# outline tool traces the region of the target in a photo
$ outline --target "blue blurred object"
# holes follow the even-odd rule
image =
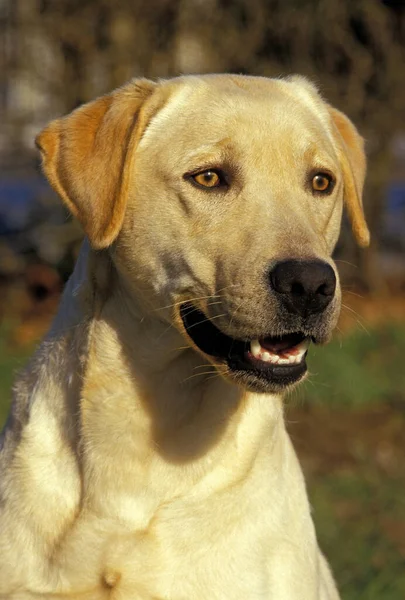
[[[27,228],[31,225],[34,215],[40,207],[40,200],[41,196],[49,191],[49,186],[42,177],[38,176],[27,179],[8,178],[0,179],[0,236],[16,233]]]
[[[387,191],[386,209],[384,215],[381,232],[383,245],[388,249],[405,250],[405,181],[394,181],[389,184]]]
[[[43,177],[31,169],[30,173],[8,175],[0,179],[0,277],[17,277],[24,273],[25,267],[29,264],[37,263],[57,268],[64,276],[69,274],[73,265],[76,245],[80,242],[82,235],[80,228],[68,217],[67,211]]]

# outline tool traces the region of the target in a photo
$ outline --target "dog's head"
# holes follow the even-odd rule
[[[363,214],[361,198],[365,172],[364,142],[346,116],[325,103],[310,82],[298,76],[283,80],[228,75],[184,77],[160,83],[139,80],[82,107],[66,117],[50,124],[37,138],[47,176],[56,191],[81,222],[94,249],[111,247],[112,258],[146,312],[170,321],[183,334],[189,344],[209,358],[222,373],[255,391],[279,391],[303,378],[306,371],[305,357],[310,342],[325,343],[336,323],[340,307],[339,279],[331,257],[339,232],[344,201],[359,245],[368,245],[369,235]]]

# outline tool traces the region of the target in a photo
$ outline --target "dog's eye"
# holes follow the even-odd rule
[[[318,192],[330,192],[333,187],[333,179],[330,174],[320,172],[315,174],[312,179],[312,187],[313,191]]]
[[[212,170],[208,170],[197,174],[192,175],[192,180],[200,186],[207,188],[213,188],[221,186],[224,182],[222,174],[218,171]]]

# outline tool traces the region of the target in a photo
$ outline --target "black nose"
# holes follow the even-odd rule
[[[336,277],[333,268],[327,263],[320,260],[287,260],[278,262],[270,272],[270,279],[271,287],[287,310],[292,313],[299,314],[304,317],[323,311],[331,301],[334,295],[336,286]]]

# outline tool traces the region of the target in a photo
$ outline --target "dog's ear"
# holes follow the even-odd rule
[[[157,86],[153,82],[146,80],[135,80],[122,88],[82,106],[67,116],[52,122],[37,136],[36,143],[41,152],[44,172],[52,186],[73,214],[81,223],[93,247],[99,249],[109,246],[118,235],[124,218],[131,171],[131,158],[146,124],[146,119],[143,108]]]
[[[369,245],[370,239],[370,234],[365,219],[362,202],[362,195],[366,170],[366,158],[364,150],[364,141],[350,120],[343,113],[330,106],[328,107],[332,122],[334,133],[338,145],[344,180],[344,196],[347,209],[352,226],[353,233],[358,245],[365,247]]]

